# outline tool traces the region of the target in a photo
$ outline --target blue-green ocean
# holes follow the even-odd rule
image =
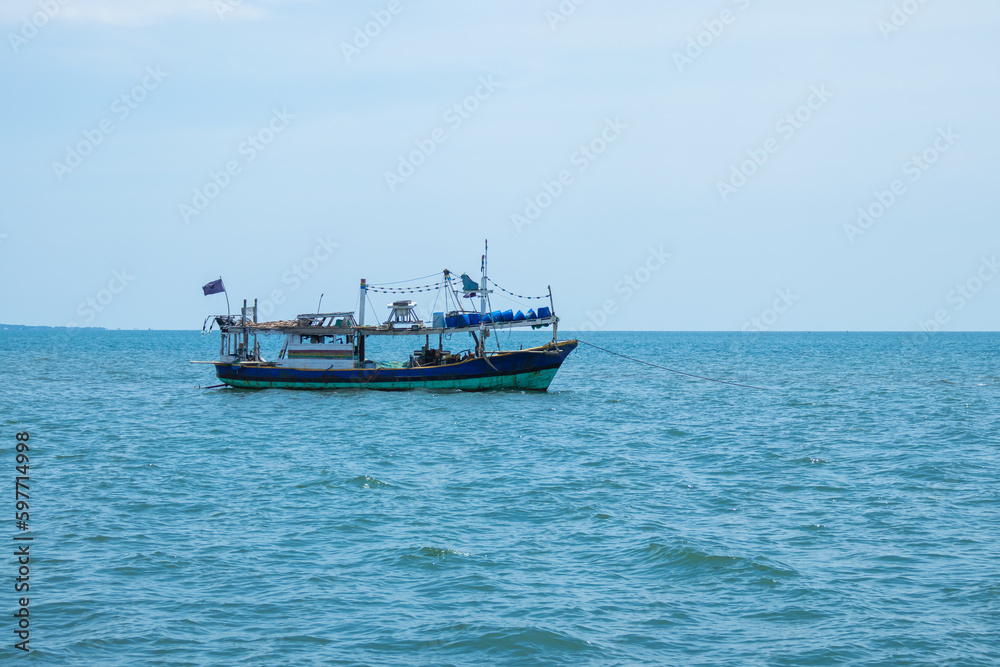
[[[212,367],[186,363],[217,354],[218,337],[183,331],[0,331],[0,515],[6,544],[0,564],[0,663],[63,665],[1000,665],[1000,367],[998,334],[788,333],[586,333],[580,338],[658,365],[766,388],[755,390],[706,382],[639,365],[583,345],[570,355],[547,393],[373,392],[201,389],[216,382]],[[17,618],[15,535],[30,536],[30,655],[15,649]],[[18,531],[14,523],[15,432],[30,432],[30,531]],[[504,346],[541,342],[549,333],[502,336]]]

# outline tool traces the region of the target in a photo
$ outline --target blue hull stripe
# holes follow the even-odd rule
[[[548,353],[539,349],[507,352],[488,357],[492,368],[482,359],[477,358],[450,365],[395,369],[354,369],[320,370],[216,364],[217,377],[227,384],[244,387],[331,388],[364,388],[386,390],[397,390],[419,388],[443,388],[486,389],[512,387],[545,390],[562,362],[577,346],[577,341],[564,341]]]

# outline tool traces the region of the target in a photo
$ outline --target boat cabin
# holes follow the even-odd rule
[[[353,335],[303,335],[296,333],[290,333],[286,335],[284,346],[278,358],[277,365],[284,367],[327,370],[334,369],[349,369],[355,367],[357,356]]]

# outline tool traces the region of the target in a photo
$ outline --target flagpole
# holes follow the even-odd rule
[[[228,297],[228,293],[225,288],[224,286],[224,282],[222,282],[223,287],[224,287],[223,291],[226,297],[227,305],[227,319],[231,319],[230,305],[229,302]],[[219,280],[222,281],[222,279],[221,274]]]

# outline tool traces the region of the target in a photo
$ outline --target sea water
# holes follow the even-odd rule
[[[547,393],[379,392],[204,389],[217,383],[212,367],[186,363],[215,356],[219,339],[194,332],[61,331],[0,331],[0,512],[6,544],[18,533],[14,523],[15,432],[30,432],[30,604],[30,655],[14,648],[16,559],[9,545],[0,561],[0,663],[67,665],[503,665],[836,665],[994,665],[1000,663],[1000,380],[997,334],[902,334],[586,333],[580,338],[622,354],[690,373],[762,387],[751,389],[706,382],[632,362],[583,345],[570,355]],[[552,334],[502,335],[504,347],[538,344]],[[388,359],[405,359],[416,338],[385,342]],[[467,344],[457,338],[445,344],[455,352]]]

